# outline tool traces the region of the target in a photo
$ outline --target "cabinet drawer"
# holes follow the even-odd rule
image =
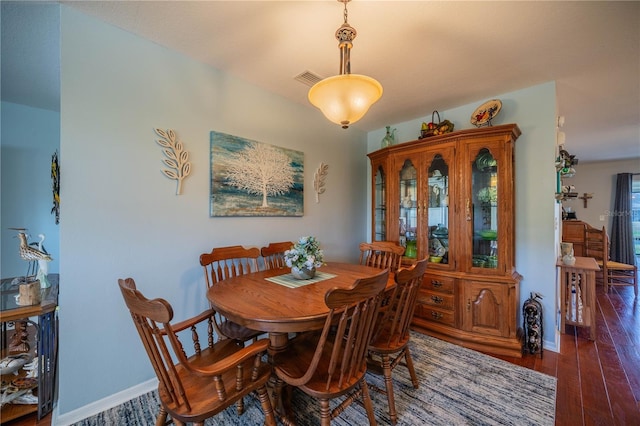
[[[454,317],[454,312],[433,308],[418,301],[416,305],[416,310],[414,315],[426,320],[453,326],[455,325]]]
[[[454,304],[454,298],[453,294],[444,294],[440,292],[424,290],[421,290],[418,295],[418,303],[419,303],[440,308],[440,309],[453,310]]]
[[[422,289],[427,290],[437,291],[437,292],[453,294],[454,290],[454,278],[444,277],[436,275],[425,274],[424,278],[422,282]]]

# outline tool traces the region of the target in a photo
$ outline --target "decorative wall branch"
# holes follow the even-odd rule
[[[177,140],[177,136],[173,130],[169,129],[165,132],[164,130],[156,128],[155,131],[162,139],[156,140],[158,144],[164,147],[163,152],[167,158],[163,159],[164,164],[175,170],[163,169],[162,173],[166,176],[177,181],[176,195],[181,195],[182,180],[190,174],[191,170],[191,163],[188,161],[189,153],[183,149],[183,145],[181,141]]]
[[[316,203],[319,203],[319,195],[325,192],[325,179],[328,173],[328,165],[321,162],[319,167],[314,176],[314,187],[316,194]]]

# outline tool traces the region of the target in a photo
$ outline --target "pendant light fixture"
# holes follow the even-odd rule
[[[340,74],[323,79],[310,88],[308,95],[309,101],[323,113],[328,120],[340,125],[345,129],[363,117],[369,109],[382,96],[383,90],[381,84],[373,78],[364,75],[350,74],[350,52],[353,40],[357,34],[356,30],[348,24],[347,19],[348,15],[347,4],[350,0],[336,0],[344,4],[344,22],[335,35],[339,43],[340,55]]]

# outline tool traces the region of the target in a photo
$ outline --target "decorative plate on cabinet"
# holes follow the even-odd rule
[[[486,102],[481,105],[475,110],[471,116],[471,124],[475,125],[476,127],[489,126],[491,125],[491,120],[497,116],[500,111],[502,107],[502,103],[499,99],[494,99]]]

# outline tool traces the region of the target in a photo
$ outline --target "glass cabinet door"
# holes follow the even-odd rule
[[[488,149],[482,148],[472,163],[472,195],[473,208],[472,227],[473,231],[472,258],[472,267],[496,269],[498,265],[498,202],[498,166],[497,161]]]
[[[428,169],[428,188],[426,188],[428,195],[426,203],[427,207],[428,227],[428,253],[430,262],[436,263],[449,264],[449,166],[441,154],[436,154],[433,159]]]
[[[417,236],[418,218],[417,214],[418,210],[417,195],[418,197],[417,186],[417,171],[411,160],[406,160],[399,174],[399,236],[400,244],[406,246],[405,256],[409,258],[417,258]]]
[[[376,241],[384,241],[388,238],[386,238],[386,178],[383,168],[379,167],[375,170],[374,207],[374,234],[373,239]]]

